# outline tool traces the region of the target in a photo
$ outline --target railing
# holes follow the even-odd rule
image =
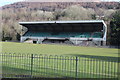
[[[48,77],[49,78],[111,78],[115,79],[118,78],[118,58],[116,57],[101,57],[97,56],[81,55],[77,55],[69,56],[71,55],[66,56],[56,55],[48,55],[30,54],[11,54],[3,53],[5,54],[0,54],[1,57],[2,55],[2,77],[5,78],[40,78]]]

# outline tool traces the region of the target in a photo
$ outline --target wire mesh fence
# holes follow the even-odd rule
[[[114,79],[118,78],[118,58],[116,57],[109,57],[87,56],[75,55],[77,56],[54,55],[30,54],[26,54],[4,53],[5,54],[0,54],[1,57],[2,55],[2,77],[5,78],[43,78],[47,77],[52,78],[112,78]]]

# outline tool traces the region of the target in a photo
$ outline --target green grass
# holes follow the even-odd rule
[[[87,47],[74,46],[62,45],[57,45],[41,44],[33,44],[21,43],[5,42],[0,43],[2,44],[2,52],[5,53],[18,53],[16,54],[20,53],[24,53],[27,54],[25,53],[34,54],[45,54],[60,55],[90,55],[94,56],[92,55],[97,56],[105,56],[118,57],[118,49],[103,48]]]
[[[8,53],[6,54],[3,55],[7,55],[2,57],[3,65],[3,74],[10,74],[3,77],[15,77],[15,75],[30,75],[31,73],[31,54],[38,54],[33,56],[40,56],[43,58],[34,58],[33,67],[33,76],[46,77],[75,77],[76,69],[76,57],[77,55],[79,59],[78,62],[78,68],[77,66],[78,72],[78,77],[81,78],[116,78],[118,73],[117,74],[118,66],[117,58],[118,56],[118,49],[101,48],[89,47],[72,46],[64,45],[57,45],[39,44],[35,44],[19,43],[5,42],[1,42],[2,46],[2,53]],[[65,60],[62,58],[71,59],[75,59],[73,60]],[[16,57],[9,57],[8,55],[16,56]],[[17,56],[21,56],[21,55],[25,57],[18,57]],[[45,58],[52,58],[50,59],[43,59]],[[63,57],[65,56],[70,56],[68,57]],[[53,59],[55,58],[60,58],[58,59]],[[7,54],[9,53],[13,53],[11,54]],[[14,52],[16,54],[13,54]],[[44,54],[43,55],[39,55],[42,54]],[[47,53],[47,56],[44,56],[46,55]],[[57,55],[59,56],[54,56]],[[51,55],[53,56],[50,56]]]

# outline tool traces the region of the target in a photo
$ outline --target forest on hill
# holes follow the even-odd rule
[[[18,22],[25,21],[45,21],[62,20],[92,20],[101,19],[105,20],[105,21],[108,26],[108,40],[110,43],[111,37],[109,34],[111,33],[112,26],[111,28],[110,24],[112,20],[112,24],[114,24],[113,18],[114,20],[114,15],[119,12],[120,8],[120,3],[116,2],[82,2],[62,2],[64,3],[56,2],[22,2],[18,2],[13,4],[2,6],[0,9],[0,15],[2,15],[2,22],[1,20],[2,28],[2,40],[8,40],[17,41],[19,40],[21,35],[25,32],[25,28],[19,25]]]

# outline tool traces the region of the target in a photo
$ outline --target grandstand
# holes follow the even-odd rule
[[[25,34],[21,36],[21,42],[23,42],[29,39],[32,39],[33,41],[33,43],[41,44],[42,43],[57,43],[55,42],[62,43],[70,43],[76,45],[90,45],[90,46],[94,45],[98,46],[107,44],[106,43],[106,39],[107,27],[104,21],[102,20],[80,20],[78,21],[49,21],[33,22],[19,22],[19,24],[27,28],[28,29],[26,33]]]

